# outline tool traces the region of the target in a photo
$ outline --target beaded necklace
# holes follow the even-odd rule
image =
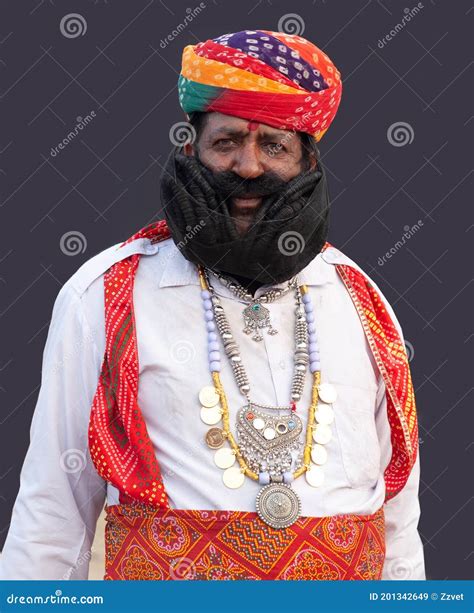
[[[266,415],[254,408],[282,408],[252,404],[249,397],[250,387],[237,347],[219,300],[215,295],[206,269],[198,267],[206,325],[208,333],[209,366],[214,386],[205,386],[200,392],[201,418],[207,425],[214,425],[222,419],[223,428],[213,427],[206,433],[206,441],[209,447],[215,450],[214,463],[223,470],[223,483],[230,488],[239,488],[247,476],[263,485],[256,497],[256,510],[263,521],[275,528],[285,528],[293,524],[301,514],[301,501],[290,485],[293,480],[304,474],[308,483],[313,487],[320,487],[325,479],[322,465],[326,462],[327,454],[324,446],[331,438],[330,424],[334,418],[330,404],[336,399],[336,391],[331,384],[321,384],[319,353],[314,322],[313,306],[306,286],[302,285],[296,288],[297,304],[297,321],[296,330],[301,332],[301,322],[305,322],[308,344],[307,349],[302,345],[306,342],[296,335],[295,364],[295,374],[292,387],[292,402],[290,406],[290,415],[296,411],[296,402],[301,396],[298,386],[295,392],[295,378],[297,373],[305,373],[308,362],[312,377],[312,389],[301,464],[292,472],[288,470],[278,473],[274,471],[256,470],[250,464],[242,446],[237,443],[231,431],[228,402],[220,378],[221,362],[217,331],[220,332],[225,351],[230,361],[239,388],[248,403],[237,413],[242,423],[247,423],[247,438],[252,439],[254,449],[268,451],[271,457],[272,441],[281,446],[280,439],[288,436],[290,420]],[[223,447],[226,439],[230,447]],[[301,421],[293,415],[294,422]],[[304,361],[303,354],[308,357]]]

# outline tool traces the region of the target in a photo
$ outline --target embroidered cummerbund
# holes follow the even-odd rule
[[[167,509],[133,503],[106,506],[105,555],[105,580],[368,580],[377,580],[381,578],[385,555],[385,524],[383,507],[371,515],[340,515],[329,517],[301,517],[290,527],[283,529],[272,528],[262,521],[256,512]]]

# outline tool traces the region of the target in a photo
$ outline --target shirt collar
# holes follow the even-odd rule
[[[159,282],[159,288],[187,285],[200,285],[197,267],[183,256],[171,238],[159,244],[159,254],[161,275]],[[299,274],[300,284],[305,284],[309,286],[320,286],[334,281],[334,271],[332,265],[351,262],[342,253],[333,247],[329,247],[323,252],[317,255]],[[267,284],[258,290],[257,295],[261,292],[273,287],[277,288],[286,286],[286,282],[278,284]]]

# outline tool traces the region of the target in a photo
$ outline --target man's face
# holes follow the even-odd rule
[[[286,182],[303,172],[303,150],[301,141],[297,133],[273,128],[267,125],[211,111],[208,115],[197,144],[199,158],[204,165],[214,172],[232,172],[243,180],[256,179],[269,172],[273,173]],[[236,226],[240,234],[247,232],[262,202],[262,195],[257,196],[250,192],[229,198],[229,211],[235,220]],[[193,156],[196,152],[196,148],[186,144],[185,153]],[[311,167],[315,167],[316,161],[312,158]]]

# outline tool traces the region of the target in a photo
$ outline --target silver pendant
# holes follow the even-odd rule
[[[283,529],[288,527],[295,523],[299,517],[301,512],[301,503],[297,494],[293,491],[289,485],[277,483],[272,483],[263,487],[259,492],[256,499],[256,509],[259,516],[265,523],[274,528],[279,529]]]
[[[249,404],[240,408],[237,414],[236,426],[239,445],[241,453],[251,470],[258,473],[264,471],[276,476],[290,470],[293,462],[292,452],[297,450],[299,446],[299,438],[302,432],[303,426],[301,419],[288,407],[270,407],[250,402]],[[278,409],[278,413],[268,414],[268,409]],[[287,415],[278,414],[282,409],[286,409]]]
[[[303,428],[301,419],[293,411],[286,415],[269,415],[260,410],[260,405],[252,402],[240,408],[237,414],[237,427],[240,439],[241,433],[246,435],[252,442],[252,444],[258,452],[264,456],[272,450],[279,449],[285,449],[299,438]]]
[[[273,328],[270,322],[270,312],[268,309],[258,302],[254,302],[246,307],[243,312],[245,327],[243,330],[246,334],[254,333],[253,340],[256,341],[261,341],[263,337],[260,330],[268,328],[267,333],[271,335],[277,334],[279,332],[274,328]]]

